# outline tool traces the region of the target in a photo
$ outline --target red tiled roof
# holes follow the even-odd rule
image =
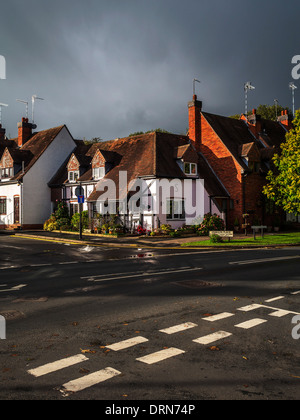
[[[36,133],[19,149],[9,148],[10,153],[12,149],[12,158],[14,154],[20,161],[20,158],[24,157],[24,162],[25,164],[24,171],[25,172],[21,171],[10,180],[20,180],[29,170],[40,157],[49,146],[59,133],[63,129],[64,125],[58,127],[46,130]]]

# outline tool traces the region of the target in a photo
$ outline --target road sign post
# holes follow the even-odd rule
[[[79,239],[82,240],[82,209],[84,202],[84,190],[80,183],[78,187],[75,190],[75,194],[78,198],[79,210],[80,217],[79,224]]]

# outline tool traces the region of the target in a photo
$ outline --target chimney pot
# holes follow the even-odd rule
[[[32,135],[32,129],[34,128],[33,124],[32,124],[28,122],[28,118],[24,118],[23,116],[22,121],[23,122],[18,123],[18,146],[21,147],[29,140]]]

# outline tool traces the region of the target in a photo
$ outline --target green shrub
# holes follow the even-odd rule
[[[161,227],[160,227],[163,233],[167,233],[171,232],[172,229],[170,224],[162,224]]]
[[[45,222],[43,228],[46,231],[50,231],[57,230],[58,228],[56,219],[53,213],[50,218],[46,221]]]
[[[222,243],[223,241],[222,237],[220,237],[220,236],[216,234],[212,234],[210,237],[210,241],[213,243]]]
[[[74,230],[79,231],[80,219],[80,213],[75,213],[72,217],[71,221],[71,225]],[[82,229],[88,229],[89,226],[89,222],[88,211],[83,211],[82,214]]]
[[[223,220],[216,214],[212,215],[208,212],[204,217],[202,224],[200,226],[197,231],[197,234],[201,236],[208,236],[210,231],[221,231],[225,229],[225,224]]]

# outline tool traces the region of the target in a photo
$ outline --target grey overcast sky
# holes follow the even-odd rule
[[[292,57],[300,54],[299,32],[300,4],[298,0],[139,0],[10,0],[1,2],[0,53],[6,60],[6,80],[0,80],[0,102],[10,105],[2,111],[2,122],[11,138],[17,135],[17,123],[25,114],[25,105],[18,103],[16,99],[29,100],[29,115],[31,119],[31,95],[36,94],[46,100],[36,102],[35,119],[39,130],[65,124],[75,138],[100,137],[104,140],[127,136],[131,132],[162,128],[177,133],[185,133],[188,125],[187,102],[192,98],[194,77],[202,81],[196,87],[198,98],[202,100],[204,111],[227,116],[244,112],[244,83],[250,80],[257,89],[249,93],[249,107],[254,108],[261,104],[273,104],[277,98],[282,106],[292,107],[292,97],[288,86],[292,79]],[[300,80],[298,94],[296,90],[296,108],[300,108]]]

